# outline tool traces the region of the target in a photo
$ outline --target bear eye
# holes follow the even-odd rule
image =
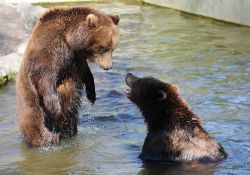
[[[98,52],[103,53],[107,52],[109,49],[105,48],[101,47],[103,48],[98,49]]]

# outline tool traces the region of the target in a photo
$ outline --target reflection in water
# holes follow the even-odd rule
[[[185,173],[185,175],[212,175],[216,169],[216,164],[212,163],[208,164],[188,164],[182,163],[184,164],[165,163],[152,163],[150,164],[145,164],[144,163],[143,168],[137,175],[179,175],[183,174],[184,171]]]
[[[77,137],[66,141],[60,145],[47,148],[28,148],[26,144],[22,142],[22,138],[15,124],[15,84],[11,83],[0,90],[0,174],[90,174],[113,175],[125,174],[126,175],[137,174],[142,175],[153,174],[249,174],[250,170],[250,126],[250,49],[250,29],[246,27],[235,26],[188,15],[169,9],[131,4],[113,3],[115,4],[88,4],[106,12],[120,14],[121,18],[120,28],[121,42],[113,57],[113,70],[103,71],[95,65],[90,65],[95,78],[97,97],[95,105],[90,106],[85,97],[83,101],[83,108],[80,114],[80,123]],[[195,167],[188,165],[157,164],[145,165],[138,158],[146,133],[146,128],[140,113],[136,107],[122,94],[125,86],[124,79],[127,72],[131,72],[139,76],[153,76],[179,85],[181,94],[195,113],[199,114],[204,121],[204,128],[221,143],[230,155],[226,160],[217,164],[200,165]]]
[[[32,148],[28,147],[26,143],[23,142],[22,146],[21,144],[21,149],[23,160],[16,163],[16,165],[19,170],[19,171],[28,173],[33,174],[37,172],[41,172],[44,174],[62,174],[68,172],[68,171],[71,167],[76,165],[76,157],[78,154],[79,148],[78,150],[79,146],[76,142],[75,144],[75,139],[72,139],[67,142],[63,142],[60,146],[53,146],[37,148]],[[57,167],[56,169],[53,167]]]

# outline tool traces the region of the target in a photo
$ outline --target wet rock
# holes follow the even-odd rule
[[[31,32],[36,23],[38,19],[46,10],[46,9],[40,6],[34,6],[28,3],[19,3],[16,8],[18,13],[22,15],[21,16],[24,22],[25,29]]]
[[[10,79],[14,77],[13,75],[18,71],[22,54],[21,48],[20,50],[20,54],[16,52],[18,48],[19,45],[26,39],[27,39],[30,32],[26,29],[25,30],[24,21],[20,14],[14,7],[8,6],[4,4],[1,4],[0,9],[0,87],[6,83]]]
[[[8,74],[16,74],[18,72],[21,61],[22,56],[20,54],[16,53],[13,53],[0,57],[0,70],[4,71]]]
[[[20,3],[16,6],[9,6],[1,1],[0,3],[0,61],[0,87],[4,84],[9,80],[14,78],[16,73],[18,72],[22,57],[25,51],[27,44],[29,36],[36,22],[39,17],[45,10],[45,9],[39,6],[33,6],[29,4],[25,3]]]
[[[3,84],[7,83],[8,80],[14,79],[15,76],[19,69],[21,63],[22,57],[24,53],[28,41],[26,40],[20,45],[16,52],[9,54],[0,57],[0,88]]]
[[[25,28],[24,21],[21,16],[19,12],[14,8],[9,6],[3,5],[1,5],[0,8],[0,56],[4,55],[9,54],[16,51],[17,47],[28,37],[30,32]]]

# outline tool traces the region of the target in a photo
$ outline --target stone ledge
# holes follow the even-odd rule
[[[15,76],[19,69],[21,61],[22,55],[21,55],[17,53],[12,53],[1,57],[0,60],[0,87],[2,86],[10,80],[14,80],[15,78]]]

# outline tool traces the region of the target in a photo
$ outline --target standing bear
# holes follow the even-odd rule
[[[227,154],[221,145],[204,130],[201,124],[199,117],[190,110],[185,102],[180,97],[176,86],[151,77],[139,78],[129,73],[126,77],[125,81],[129,88],[125,92],[129,99],[138,106],[142,113],[148,128],[148,132],[140,156],[141,159],[145,161],[165,161],[184,162],[188,161],[205,162],[209,162],[220,161],[227,157]]]
[[[77,132],[78,111],[81,106],[81,90],[85,87],[88,100],[93,104],[96,98],[94,80],[93,76],[86,61],[88,60],[93,61],[106,71],[112,67],[112,53],[118,44],[119,38],[119,34],[118,27],[119,17],[115,15],[107,15],[92,8],[76,7],[74,8],[56,8],[48,10],[38,21],[32,33],[28,43],[16,82],[17,107],[16,111],[17,123],[26,141],[31,145],[38,146],[58,143],[60,139],[75,136]]]

